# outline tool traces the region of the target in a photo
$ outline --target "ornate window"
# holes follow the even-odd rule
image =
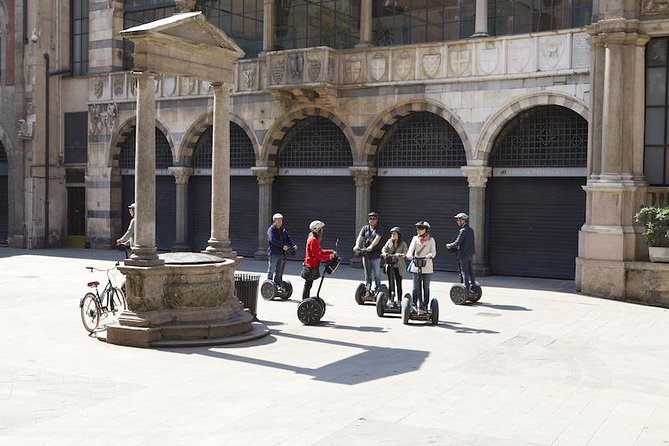
[[[201,9],[210,22],[222,29],[227,35],[234,39],[237,43],[246,53],[245,58],[255,58],[262,49],[263,37],[263,16],[264,0],[199,0],[197,9]]]
[[[230,124],[230,167],[234,169],[247,169],[255,165],[256,158],[252,143],[245,131],[241,127],[232,121]],[[199,138],[193,151],[192,162],[194,168],[205,169],[211,169],[212,157],[212,147],[213,127],[209,126]]]
[[[588,128],[587,121],[574,111],[558,106],[548,105],[535,107],[520,113],[509,122],[505,126],[496,139],[491,156],[491,165],[495,167],[585,167],[587,162],[587,150]]]
[[[73,113],[64,113],[64,163],[87,163],[88,133],[88,112],[75,112]]]
[[[466,165],[466,156],[463,144],[457,132],[446,120],[432,113],[426,112],[416,112],[403,117],[390,128],[383,137],[379,146],[379,153],[376,160],[378,167],[412,168],[421,167],[433,167],[437,168],[458,167]]]
[[[347,139],[339,127],[331,121],[322,117],[308,117],[295,124],[286,134],[279,147],[277,165],[281,167],[308,168],[320,168],[347,167],[352,165],[352,153]]]
[[[668,154],[669,146],[669,126],[666,122],[669,118],[669,100],[667,93],[669,66],[669,38],[659,38],[650,40],[646,47],[646,59],[645,138],[644,167],[644,174],[649,184],[654,185],[669,185],[669,158]]]
[[[488,30],[491,35],[498,35],[519,34],[581,27],[590,24],[592,12],[592,0],[488,0]]]
[[[155,128],[155,147],[156,169],[166,169],[173,166],[173,158],[169,143],[166,137],[160,129]],[[135,148],[136,130],[133,128],[127,135],[121,146],[119,161],[119,167],[123,169],[135,169]]]
[[[75,76],[87,75],[88,71],[89,30],[89,0],[71,0],[70,6],[71,10],[71,60],[72,74]]]

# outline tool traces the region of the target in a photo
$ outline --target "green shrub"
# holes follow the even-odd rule
[[[645,225],[645,229],[643,234],[646,245],[653,247],[669,247],[669,206],[654,206],[644,205],[635,215],[634,219],[636,223]]]

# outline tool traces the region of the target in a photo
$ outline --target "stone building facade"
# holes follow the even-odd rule
[[[411,1],[311,1],[324,11],[334,11],[329,22],[318,21],[320,41],[310,37],[316,31],[290,25],[298,15],[325,17],[275,0],[237,2],[247,8],[225,15],[218,2],[154,2],[102,0],[0,0],[0,20],[3,24],[0,136],[4,149],[7,205],[0,199],[0,214],[7,220],[6,239],[10,246],[29,248],[66,245],[109,247],[127,225],[126,206],[133,201],[135,90],[129,47],[117,34],[126,26],[174,12],[201,8],[248,52],[237,64],[231,111],[231,241],[240,254],[261,256],[266,248],[265,233],[274,212],[284,212],[288,229],[301,241],[311,218],[325,220],[327,245],[338,239],[346,261],[355,236],[370,209],[379,210],[383,227],[402,226],[408,236],[416,220],[428,219],[441,246],[457,232],[450,217],[463,210],[470,212],[477,237],[476,267],[482,273],[575,279],[580,291],[609,297],[643,299],[649,278],[655,283],[654,300],[667,303],[663,268],[650,264],[632,215],[644,201],[666,198],[664,170],[648,182],[648,169],[657,164],[648,158],[647,75],[666,80],[648,61],[648,45],[669,35],[669,4],[661,1],[606,0],[564,2],[565,11],[531,11],[526,0],[511,1],[515,9],[507,14],[492,0],[427,2],[437,10],[422,10]],[[157,245],[164,250],[199,250],[206,246],[209,224],[212,94],[207,82],[165,75],[156,81]],[[455,262],[443,249],[436,266],[453,271]],[[253,18],[242,32],[227,24],[236,17]],[[439,16],[440,34],[417,22]],[[653,144],[654,157],[664,156],[666,139]],[[653,105],[666,114],[667,101]]]

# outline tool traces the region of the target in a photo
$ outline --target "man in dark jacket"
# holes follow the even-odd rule
[[[475,278],[473,266],[473,257],[475,253],[475,237],[473,229],[469,225],[469,216],[465,213],[459,213],[454,216],[460,229],[459,233],[455,241],[446,245],[447,249],[457,249],[458,260],[462,269],[464,284],[470,291],[475,283]]]
[[[279,213],[273,214],[273,224],[267,229],[268,245],[268,280],[273,280],[277,287],[281,289],[282,279],[282,267],[281,263],[285,261],[284,257],[289,250],[296,250],[297,246],[283,226],[283,216]]]

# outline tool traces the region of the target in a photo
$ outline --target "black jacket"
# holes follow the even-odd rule
[[[464,258],[473,256],[475,253],[475,236],[473,230],[467,223],[460,228],[458,236],[452,244],[454,247],[458,248],[458,258]]]

